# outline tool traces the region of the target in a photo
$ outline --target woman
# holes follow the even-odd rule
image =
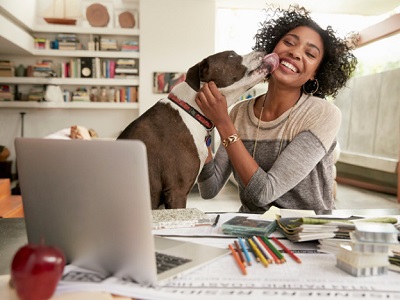
[[[333,165],[332,153],[336,144],[336,136],[340,127],[341,115],[339,109],[323,97],[336,96],[340,88],[344,87],[358,61],[351,53],[351,47],[346,41],[336,37],[330,27],[324,30],[312,20],[305,8],[291,7],[287,10],[278,9],[273,18],[267,19],[255,35],[256,43],[254,50],[277,53],[281,62],[278,68],[268,76],[268,92],[256,98],[240,102],[233,107],[228,115],[224,97],[212,82],[204,86],[198,94],[196,101],[206,117],[213,121],[220,135],[222,142],[213,160],[211,149],[205,165],[198,179],[201,196],[206,199],[215,197],[228,179],[232,171],[239,186],[241,205],[240,212],[264,212],[272,205],[284,208],[321,210],[334,208],[332,171]]]

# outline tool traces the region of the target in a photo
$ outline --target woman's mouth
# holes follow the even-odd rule
[[[283,60],[282,59],[281,64],[295,73],[298,73],[298,69],[292,64],[287,61]]]

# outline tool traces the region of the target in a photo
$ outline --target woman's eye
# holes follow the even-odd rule
[[[315,58],[315,54],[314,56],[313,54],[309,52],[305,53],[308,54],[306,55],[312,58]]]
[[[284,44],[291,46],[295,45],[294,44],[293,42],[288,40],[284,40],[284,42],[283,40]]]

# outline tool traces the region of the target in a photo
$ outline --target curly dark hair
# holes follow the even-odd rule
[[[356,41],[354,36],[353,39],[342,39],[336,36],[331,26],[324,30],[311,18],[309,13],[305,8],[295,5],[285,9],[269,7],[265,10],[267,13],[267,19],[261,24],[262,28],[260,28],[255,36],[256,44],[252,49],[271,53],[282,37],[290,31],[299,26],[306,26],[316,31],[321,37],[324,47],[324,55],[317,71],[316,78],[319,84],[319,88],[315,95],[324,98],[328,96],[336,97],[340,88],[345,86],[355,69],[357,64],[357,58],[350,52],[354,48]]]

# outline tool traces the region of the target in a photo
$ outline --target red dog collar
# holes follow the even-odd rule
[[[198,111],[186,102],[180,99],[175,95],[171,92],[168,96],[168,99],[172,101],[184,110],[206,128],[207,131],[211,131],[213,130],[215,126],[214,125],[211,121]]]

